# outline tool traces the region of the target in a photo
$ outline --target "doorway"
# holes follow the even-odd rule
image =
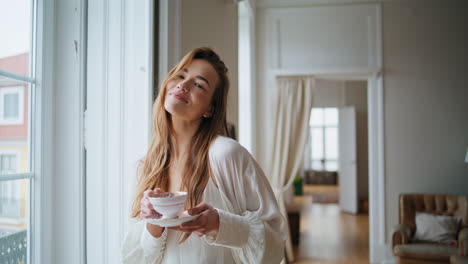
[[[294,197],[300,200],[302,205],[300,228],[300,239],[299,244],[295,246],[295,253],[298,263],[346,263],[369,263],[369,227],[368,204],[369,195],[368,174],[368,102],[367,98],[368,80],[349,80],[317,79],[309,128],[309,138],[304,158],[303,179],[304,184],[303,195]]]

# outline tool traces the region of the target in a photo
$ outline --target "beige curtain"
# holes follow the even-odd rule
[[[312,104],[312,95],[315,84],[314,78],[310,77],[279,77],[277,80],[277,94],[274,133],[274,138],[270,174],[269,174],[271,183],[274,190],[282,213],[287,221],[287,213],[284,198],[284,193],[291,185],[302,163],[308,132],[308,126]],[[286,243],[286,252],[288,261],[294,261],[292,246],[288,228],[288,239]]]

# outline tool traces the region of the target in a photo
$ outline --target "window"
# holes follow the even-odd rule
[[[34,231],[34,226],[30,219],[33,211],[30,201],[33,188],[35,172],[32,166],[34,158],[31,153],[32,147],[36,142],[31,134],[34,117],[30,107],[34,104],[35,74],[34,64],[36,60],[35,44],[36,28],[36,0],[16,0],[14,1],[0,1],[0,35],[2,39],[0,43],[0,246],[0,263],[31,263],[29,250],[34,247],[31,243],[31,235]]]
[[[321,171],[337,171],[338,167],[338,108],[313,108],[311,111],[311,115],[309,125],[309,146],[310,152],[309,167],[314,170]]]
[[[16,173],[17,171],[18,166],[17,165],[17,155],[13,154],[0,154],[0,174],[7,174]]]
[[[23,91],[24,89],[21,85],[16,87],[0,87],[0,125],[21,125],[23,122],[23,116],[24,100]]]
[[[16,225],[21,225],[24,220],[22,217],[21,212],[23,200],[22,199],[21,190],[25,182],[20,180],[18,181],[8,181],[0,182],[0,223],[7,223],[11,226]],[[18,151],[0,151],[0,174],[4,175],[17,173],[19,166]]]

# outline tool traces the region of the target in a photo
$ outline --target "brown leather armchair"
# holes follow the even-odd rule
[[[468,196],[435,194],[401,194],[399,201],[399,223],[394,229],[392,236],[392,245],[393,253],[397,258],[397,263],[403,264],[422,263],[428,264],[433,263],[449,263],[451,255],[468,256]],[[453,216],[457,216],[462,218],[461,228],[458,237],[458,247],[434,243],[423,243],[411,242],[416,229],[415,218],[416,212],[423,212],[442,215]]]

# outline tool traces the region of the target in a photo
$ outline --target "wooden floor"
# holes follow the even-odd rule
[[[354,215],[341,212],[337,204],[318,204],[312,203],[310,192],[338,192],[338,188],[333,186],[316,186],[306,185],[304,189],[304,196],[296,197],[296,201],[302,204],[300,231],[300,241],[299,246],[294,247],[296,263],[304,264],[308,263],[327,264],[365,264],[369,263],[368,256],[369,249],[368,240],[369,235],[368,214]]]

